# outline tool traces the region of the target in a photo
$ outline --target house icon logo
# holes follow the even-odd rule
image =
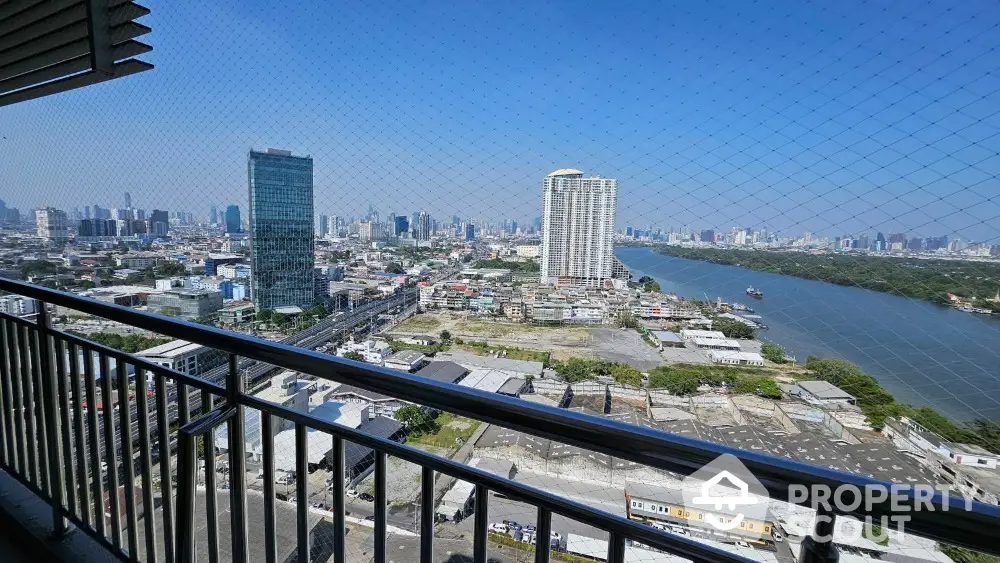
[[[727,536],[749,539],[756,539],[768,537],[771,531],[768,515],[768,496],[766,490],[735,456],[725,453],[683,480],[684,516],[690,524],[710,528]]]

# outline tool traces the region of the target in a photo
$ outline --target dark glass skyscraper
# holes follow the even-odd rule
[[[224,217],[227,233],[236,233],[240,232],[241,226],[241,220],[239,207],[236,205],[228,205],[225,211]]]
[[[312,158],[292,156],[290,151],[269,149],[265,152],[250,151],[248,162],[248,175],[250,210],[249,218],[251,251],[251,296],[258,310],[290,306],[307,307],[314,303],[314,235],[313,164]]]

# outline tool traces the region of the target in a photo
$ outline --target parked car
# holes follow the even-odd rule
[[[737,541],[736,544],[738,546],[747,548],[751,547],[749,543],[746,542],[741,540],[742,541]]]
[[[368,493],[360,493],[358,496],[359,499],[368,502],[374,502],[376,498],[372,495]]]
[[[345,493],[347,497],[352,498],[357,498],[361,495],[360,494],[357,490],[353,489],[348,489]],[[332,484],[331,487],[332,489]]]
[[[494,533],[501,534],[508,534],[510,531],[510,527],[505,523],[491,523],[489,526],[489,531]]]

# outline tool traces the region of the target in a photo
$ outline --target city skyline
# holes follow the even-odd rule
[[[868,230],[956,235],[972,240],[996,240],[997,203],[989,197],[998,180],[996,114],[985,110],[1000,101],[989,41],[965,42],[944,32],[959,24],[985,32],[993,20],[973,5],[952,6],[936,0],[915,10],[851,2],[817,12],[808,6],[789,6],[780,30],[742,25],[741,20],[767,21],[760,6],[647,7],[637,11],[595,5],[583,11],[559,2],[525,11],[471,6],[447,18],[427,7],[414,8],[410,19],[438,32],[428,37],[394,15],[392,7],[347,2],[338,15],[323,4],[296,8],[175,5],[151,13],[151,27],[186,29],[190,35],[152,34],[154,71],[87,90],[6,108],[0,167],[0,191],[11,206],[25,210],[48,205],[77,206],[130,192],[136,206],[203,211],[224,201],[243,205],[242,168],[247,146],[284,146],[315,158],[315,207],[332,216],[361,215],[369,202],[441,216],[531,218],[540,204],[535,179],[558,167],[576,167],[620,179],[618,229],[630,224],[766,227],[775,231],[835,234]],[[210,33],[198,26],[223,16],[234,18],[271,49],[255,53],[253,64],[233,54],[244,52],[246,33]],[[542,22],[566,19],[576,28],[605,28],[607,38],[583,45],[568,28],[552,32]],[[371,32],[359,45],[323,25],[338,18]],[[184,61],[206,49],[223,54],[214,64],[192,70]],[[509,36],[473,23],[498,16],[518,32]],[[264,67],[273,78],[248,90],[244,77]],[[415,72],[444,53],[447,65],[430,73]],[[77,125],[51,136],[46,124],[72,121]],[[165,92],[182,95],[184,104],[163,104]],[[33,149],[40,145],[59,158],[40,158]],[[309,68],[342,68],[335,78]],[[458,48],[465,41],[481,47],[481,54]],[[71,201],[56,202],[68,190],[75,194]],[[223,90],[233,96],[205,96]]]

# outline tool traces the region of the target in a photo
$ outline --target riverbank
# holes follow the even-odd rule
[[[1000,264],[927,259],[882,257],[831,253],[817,254],[760,250],[747,250],[712,248],[690,248],[672,245],[658,245],[652,248],[659,254],[675,257],[741,267],[754,270],[860,288],[911,298],[921,299],[942,305],[951,305],[949,294],[965,300],[977,307],[1000,313],[1000,302],[993,301],[1000,285]]]
[[[629,268],[636,280],[644,274],[655,278],[665,292],[685,298],[714,301],[720,297],[726,302],[746,301],[745,288],[750,285],[763,289],[765,297],[752,303],[769,329],[761,333],[761,339],[777,344],[801,360],[808,357],[843,358],[858,365],[901,403],[932,407],[950,419],[961,421],[983,418],[1000,421],[1000,322],[922,301],[851,287],[658,254],[648,247],[617,247],[616,256]]]

